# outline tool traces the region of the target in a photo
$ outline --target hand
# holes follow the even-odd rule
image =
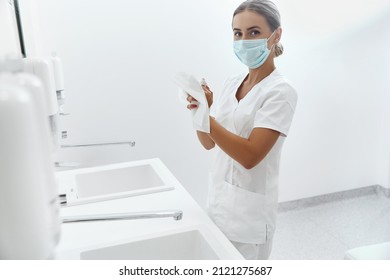
[[[206,99],[208,103],[208,107],[210,108],[213,103],[213,93],[208,86],[209,85],[202,85],[202,88],[205,94]],[[190,104],[187,105],[187,109],[191,110],[194,109],[198,108],[198,104],[196,103],[191,103],[193,102],[197,102],[197,100],[193,97],[191,95],[187,94],[187,100]]]
[[[187,94],[188,96],[187,95],[187,100],[190,104],[187,105],[187,109],[191,110],[194,109],[198,108],[198,104],[196,103],[191,103],[193,102],[197,102],[197,100],[193,97],[191,95]]]
[[[213,103],[213,93],[208,86],[209,85],[202,85],[203,90],[205,94],[208,104],[209,109]]]

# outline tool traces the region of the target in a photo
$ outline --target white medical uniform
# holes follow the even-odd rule
[[[235,134],[248,139],[251,132],[254,128],[266,128],[278,131],[281,136],[267,155],[260,163],[251,169],[247,169],[229,156],[216,145],[215,149],[215,158],[211,169],[208,202],[208,212],[211,218],[232,243],[252,244],[256,246],[272,242],[272,238],[275,228],[278,200],[278,183],[279,163],[283,142],[288,133],[297,102],[297,95],[295,90],[285,78],[280,74],[278,70],[274,70],[271,74],[253,87],[239,103],[236,98],[236,94],[246,75],[241,75],[227,81],[222,92],[213,105],[211,113],[224,128]]]

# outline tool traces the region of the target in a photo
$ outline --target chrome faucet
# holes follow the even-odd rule
[[[62,218],[62,223],[70,223],[85,222],[104,221],[127,220],[143,219],[158,218],[173,217],[173,219],[177,221],[182,219],[183,211],[179,210],[165,210],[167,211],[144,212],[123,213],[109,214],[84,215],[72,216]]]
[[[130,145],[130,147],[134,147],[135,145],[135,141],[128,141],[126,142],[120,142],[102,143],[85,144],[67,145],[62,145],[59,147],[64,148],[73,148],[80,147],[97,146],[115,145]]]

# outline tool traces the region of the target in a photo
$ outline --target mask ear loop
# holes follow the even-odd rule
[[[267,44],[268,42],[268,41],[275,33],[278,28],[276,29],[275,29],[271,35],[267,38]],[[276,44],[272,44],[270,48],[269,49],[270,53],[272,50],[272,49],[277,43]]]

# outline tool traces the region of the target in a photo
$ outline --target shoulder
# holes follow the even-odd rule
[[[278,71],[273,76],[269,82],[267,91],[268,93],[268,98],[278,98],[276,99],[287,101],[294,109],[295,107],[297,102],[298,96],[297,92],[295,88],[289,80],[285,77]]]

